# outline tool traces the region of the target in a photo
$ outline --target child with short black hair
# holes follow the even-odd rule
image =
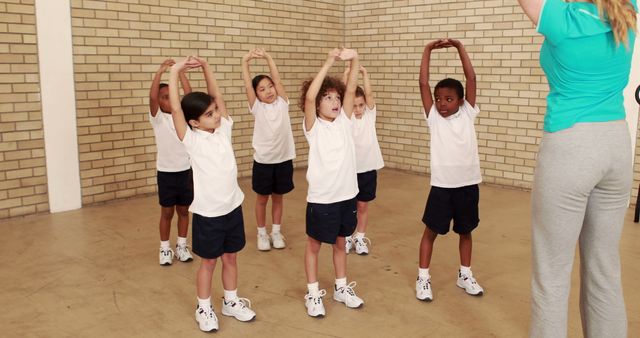
[[[383,167],[384,163],[376,132],[376,122],[377,110],[368,72],[365,67],[361,66],[359,70],[363,77],[364,89],[358,86],[355,93],[354,106],[354,112],[351,119],[356,156],[356,163],[358,187],[359,191],[356,197],[357,203],[357,226],[355,234],[345,237],[347,255],[354,248],[357,255],[366,255],[370,252],[367,243],[372,244],[365,234],[369,219],[368,208],[369,203],[375,199],[377,186],[377,171]],[[342,77],[346,84],[351,68],[347,67]]]
[[[319,252],[322,242],[333,245],[333,261],[336,278],[333,299],[344,304],[349,308],[360,308],[365,302],[354,293],[355,281],[347,284],[346,267],[345,237],[354,232],[356,224],[356,204],[355,197],[358,193],[355,152],[350,119],[352,114],[359,66],[357,51],[348,49],[335,49],[330,52],[323,66],[314,79],[303,83],[300,104],[304,113],[303,130],[309,144],[307,179],[309,184],[307,197],[306,224],[307,242],[305,252],[305,264],[308,292],[305,296],[305,305],[309,316],[320,317],[325,315],[325,309],[321,298],[327,293],[324,289],[320,290],[317,277]],[[338,79],[326,75],[336,60],[351,60],[351,70],[347,87]]]
[[[457,286],[464,289],[469,295],[483,295],[483,290],[474,278],[470,268],[472,248],[472,238],[471,233],[478,225],[479,184],[482,180],[481,176],[477,143],[474,121],[479,112],[476,102],[476,77],[470,60],[461,42],[453,39],[441,39],[430,42],[425,46],[421,63],[419,79],[420,89],[426,120],[431,133],[430,155],[431,177],[431,188],[422,220],[426,226],[420,244],[418,277],[416,283],[416,297],[420,300],[431,301],[433,297],[430,281],[429,267],[435,240],[438,234],[445,235],[448,231],[453,219],[453,230],[460,235],[459,246],[461,267],[458,273]],[[466,100],[462,83],[453,79],[444,79],[437,84],[432,97],[429,85],[429,66],[432,49],[454,47],[458,50],[466,80]]]
[[[289,114],[289,101],[283,85],[276,65],[271,55],[263,49],[255,49],[243,56],[242,62],[243,78],[250,110],[255,118],[252,145],[255,151],[252,173],[252,188],[257,193],[255,209],[258,230],[257,237],[257,246],[259,250],[264,251],[270,250],[271,246],[277,249],[286,248],[285,239],[281,232],[281,228],[283,208],[283,195],[293,190],[293,160],[295,156],[295,147]],[[271,77],[264,75],[257,75],[252,80],[249,68],[249,60],[264,58],[269,67]],[[272,230],[270,236],[266,230],[266,208],[270,196],[272,201]]]
[[[196,57],[189,57],[177,63],[171,68],[169,90],[172,114],[176,132],[190,156],[193,168],[194,190],[194,199],[189,210],[193,213],[193,252],[202,258],[197,275],[197,290],[198,304],[196,308],[195,317],[201,331],[214,331],[218,329],[218,321],[211,304],[211,281],[217,258],[222,257],[222,282],[224,289],[224,296],[221,313],[226,316],[232,316],[241,321],[249,321],[254,319],[257,314],[251,309],[249,300],[237,297],[237,253],[246,245],[241,205],[245,197],[237,183],[237,167],[231,142],[231,130],[233,121],[227,112],[224,101],[210,67],[204,59]],[[178,77],[180,72],[202,66],[208,93],[194,92],[187,95],[180,101],[178,94]]]
[[[187,240],[189,221],[189,214],[188,209],[193,199],[193,190],[192,173],[189,157],[184,146],[177,137],[171,115],[171,108],[169,100],[169,89],[167,84],[161,83],[162,74],[176,62],[172,59],[166,59],[160,66],[156,72],[150,88],[149,97],[149,118],[154,132],[157,151],[156,167],[159,202],[161,206],[161,215],[159,223],[160,242],[159,259],[159,264],[165,266],[172,264],[174,253],[170,244],[170,237],[171,223],[175,211],[178,215],[177,227],[178,232],[175,256],[182,262],[189,262],[193,259],[187,245]],[[191,90],[190,84],[184,73],[180,73],[179,77],[185,94],[189,94]]]

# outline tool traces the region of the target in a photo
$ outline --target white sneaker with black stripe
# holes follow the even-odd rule
[[[325,316],[325,310],[322,299],[326,294],[325,289],[321,289],[316,295],[312,295],[308,292],[305,296],[305,306],[307,310],[308,315],[312,317],[321,317]]]
[[[343,303],[349,308],[357,308],[361,307],[365,302],[355,294],[353,288],[357,285],[355,281],[352,282],[345,286],[338,288],[334,285],[334,290],[333,299],[339,302]]]
[[[482,287],[478,284],[475,278],[471,274],[467,275],[463,274],[459,271],[457,281],[457,286],[464,289],[467,294],[475,296],[482,296],[484,291]]]
[[[234,317],[238,320],[244,322],[253,320],[256,316],[256,314],[251,308],[251,304],[249,300],[245,298],[237,298],[239,299],[226,301],[228,300],[223,299],[222,314],[226,316],[230,316]]]
[[[159,251],[159,264],[163,266],[168,266],[172,264],[173,256],[174,258],[174,253],[172,249],[170,248],[163,248],[161,247]]]
[[[211,306],[207,309],[198,305],[195,312],[195,319],[199,326],[200,330],[207,332],[217,331],[219,327],[218,324],[218,320]]]

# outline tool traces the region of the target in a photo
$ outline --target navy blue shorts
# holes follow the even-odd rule
[[[202,258],[211,259],[217,258],[221,256],[225,253],[232,253],[239,252],[246,244],[242,209],[239,205],[236,209],[225,215],[214,217],[206,217],[194,213],[192,221],[192,248],[194,253]]]
[[[176,205],[189,206],[192,202],[194,197],[193,186],[193,182],[192,169],[179,172],[167,172],[157,171],[157,179],[159,203],[162,207],[172,207]]]
[[[359,192],[356,197],[357,201],[366,202],[374,200],[376,196],[377,180],[377,171],[375,170],[357,174],[357,177]]]
[[[335,244],[338,236],[343,237],[350,236],[355,230],[357,223],[357,215],[356,198],[329,204],[307,203],[306,214],[306,234],[310,237],[324,243]]]
[[[451,188],[431,187],[424,213],[422,221],[429,228],[436,233],[444,235],[449,231],[451,220],[453,220],[453,231],[459,234],[468,234],[478,226],[479,222],[479,213],[478,209],[479,197],[479,186],[478,184],[456,188]]]
[[[256,193],[261,195],[282,194],[288,193],[294,189],[293,176],[293,164],[292,159],[284,162],[275,164],[264,164],[253,161],[252,177],[252,188]]]

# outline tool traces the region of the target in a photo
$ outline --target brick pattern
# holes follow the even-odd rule
[[[253,117],[248,113],[241,75],[240,58],[248,49],[263,46],[272,54],[278,65],[291,101],[291,114],[297,149],[296,166],[306,166],[307,145],[301,130],[302,114],[297,106],[300,84],[319,69],[329,49],[343,44],[357,49],[371,76],[379,112],[378,134],[387,167],[422,173],[429,172],[429,133],[422,115],[417,79],[422,50],[428,40],[443,37],[459,38],[466,46],[478,75],[478,104],[482,111],[476,123],[484,182],[526,189],[530,188],[541,131],[548,88],[538,60],[538,51],[542,40],[515,1],[493,0],[384,1],[380,0],[310,1],[134,0],[120,1],[71,0],[74,64],[78,119],[79,154],[84,205],[155,192],[155,146],[152,130],[147,117],[148,87],[158,66],[165,58],[196,54],[206,58],[213,67],[235,123],[233,141],[241,177],[251,175]],[[0,0],[0,128],[2,135],[0,146],[0,218],[48,210],[39,93],[33,0]],[[443,77],[464,78],[455,50],[438,50],[432,56],[432,86]],[[195,90],[205,90],[202,74],[195,72],[188,75]],[[640,176],[640,156],[636,156],[633,198],[634,203]],[[252,63],[252,73],[264,73],[268,70],[262,61]],[[338,76],[343,68],[339,64],[332,73]]]
[[[411,1],[348,1],[345,5],[345,43],[358,49],[372,79],[380,116],[378,130],[381,145],[387,166],[422,173],[429,173],[429,133],[423,116],[418,84],[418,73],[424,45],[430,40],[449,37],[462,40],[471,59],[478,79],[477,102],[482,111],[476,122],[481,164],[484,182],[514,187],[530,188],[535,164],[535,157],[540,139],[545,109],[545,99],[548,88],[538,61],[538,53],[542,38],[535,33],[532,23],[526,19],[516,1],[489,0],[481,1],[432,1],[421,4]],[[446,76],[464,80],[458,55],[455,49],[433,51],[431,63],[431,87]]]
[[[44,145],[40,96],[34,0],[0,0],[0,64],[0,219],[50,210],[48,203]]]
[[[84,205],[156,191],[155,146],[152,129],[148,121],[148,91],[154,73],[165,58],[196,54],[207,59],[212,66],[230,112],[235,122],[233,140],[240,176],[251,175],[253,118],[248,111],[241,75],[241,58],[250,48],[263,47],[269,51],[278,65],[291,101],[291,114],[297,149],[296,166],[306,165],[307,145],[301,130],[302,116],[297,106],[300,84],[320,68],[328,50],[341,44],[344,36],[343,6],[329,1],[282,1],[274,2],[252,1],[162,1],[154,0],[106,1],[72,0],[72,20],[82,195]],[[206,90],[202,74],[196,70],[188,75],[194,90]],[[265,61],[252,62],[252,73],[267,72]],[[168,73],[162,79],[167,81]]]

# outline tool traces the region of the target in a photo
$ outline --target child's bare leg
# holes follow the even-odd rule
[[[318,280],[317,276],[318,256],[321,245],[322,243],[310,237],[308,237],[306,246],[305,251],[305,270],[307,278],[307,283],[311,284],[317,282]]]
[[[338,236],[334,245],[333,243],[333,260],[336,279],[345,278],[346,274],[347,258],[345,248],[345,237]]]
[[[459,244],[460,262],[462,266],[469,267],[471,266],[472,246],[472,237],[471,232],[467,234],[460,234]]]
[[[222,281],[224,290],[232,291],[237,289],[237,278],[238,274],[237,265],[237,253],[226,253],[222,255]]]
[[[426,226],[420,243],[419,260],[419,267],[424,269],[429,268],[432,255],[433,248],[434,242],[438,235]]]
[[[211,295],[212,276],[215,268],[217,259],[208,259],[202,258],[200,266],[197,273],[197,295],[199,299],[208,299]]]
[[[368,202],[358,201],[357,202],[357,232],[361,233],[365,233],[368,223]]]
[[[271,195],[272,201],[272,218],[273,224],[282,224],[283,204],[283,195],[275,193]]]
[[[171,226],[172,218],[174,214],[174,207],[172,206],[170,207],[161,207],[161,215],[159,224],[160,240],[163,241],[168,241],[170,238],[170,230]]]
[[[259,227],[265,227],[266,223],[266,208],[269,198],[270,195],[265,195],[257,194],[256,199],[255,209],[257,225]]]
[[[188,234],[189,218],[189,212],[188,210],[189,206],[176,205],[176,210],[178,217],[178,236],[181,237],[186,238]]]

